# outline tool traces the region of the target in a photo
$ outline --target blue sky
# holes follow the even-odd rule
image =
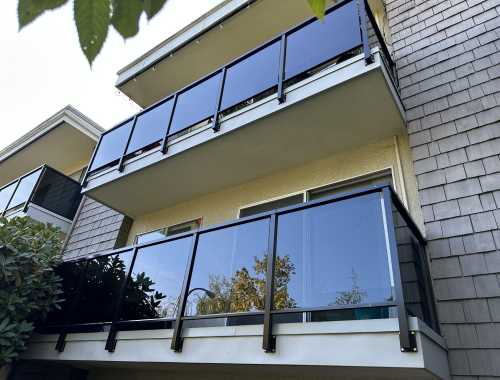
[[[218,4],[222,0],[170,0],[161,13],[148,23],[144,14],[141,19],[139,35],[125,42],[111,27],[101,53],[96,59],[91,70],[87,61],[80,49],[76,30],[73,19],[72,0],[61,8],[43,15],[18,33],[17,12],[17,0],[5,0],[0,3],[0,71],[2,75],[0,97],[0,149],[5,147],[67,105],[71,105],[106,129],[132,114],[138,111],[125,96],[116,96],[115,84],[117,71],[185,26]]]

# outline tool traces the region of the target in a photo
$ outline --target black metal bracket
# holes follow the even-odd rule
[[[188,259],[188,263],[186,268],[184,280],[179,301],[179,305],[177,309],[176,321],[173,333],[171,345],[171,349],[175,352],[182,352],[183,340],[181,337],[182,329],[182,316],[183,316],[188,296],[188,291],[190,280],[191,275],[194,264],[194,258],[197,245],[198,241],[198,231],[193,236],[189,254]]]
[[[363,43],[363,47],[365,58],[365,65],[368,65],[374,62],[374,58],[371,54],[368,41],[367,28],[366,21],[364,0],[359,0],[358,2],[359,6],[359,10],[360,14],[359,13],[361,23],[361,27]]]
[[[177,92],[174,96],[172,108],[167,128],[167,131],[163,140],[161,150],[160,150],[162,154],[166,154],[168,150],[167,143],[171,125],[173,118],[178,97],[178,93]]]
[[[116,334],[117,334],[116,328],[113,323],[109,331],[106,343],[105,348],[108,352],[114,352],[116,347],[117,342],[116,338]]]
[[[218,122],[218,115],[223,92],[223,88],[225,80],[226,71],[226,67],[224,67],[221,72],[221,76],[217,95],[215,108],[213,117],[212,126],[213,131],[216,132],[220,131],[220,125]]]
[[[275,353],[276,351],[276,336],[274,335],[272,335],[269,340],[269,348],[265,350],[265,353]]]
[[[55,350],[59,352],[63,352],[66,344],[66,337],[67,335],[66,328],[63,328],[63,329],[58,338],[56,345]]]
[[[283,87],[283,83],[285,72],[285,57],[286,51],[285,47],[286,43],[286,36],[284,33],[281,38],[280,53],[280,57],[278,77],[278,86],[277,97],[278,101],[280,104],[285,102],[286,100],[286,95],[284,94]]]
[[[408,332],[408,338],[410,345],[410,347],[401,347],[401,352],[418,352],[416,341],[416,337],[414,332],[412,331],[410,332]]]

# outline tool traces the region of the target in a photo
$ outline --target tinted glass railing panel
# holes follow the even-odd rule
[[[352,305],[364,303],[392,301],[392,288],[388,254],[386,244],[380,197],[379,192],[355,198],[324,205],[279,216],[275,274],[276,278],[275,301],[275,308],[280,309],[289,308]]]
[[[124,300],[122,306],[120,320],[132,320],[162,318],[172,318],[176,316],[185,272],[187,264],[192,237],[188,237],[139,249],[134,264],[131,276],[128,281]]]
[[[127,155],[156,142],[163,139],[166,135],[173,105],[173,99],[171,99],[150,110],[149,111],[138,116],[126,153]]]
[[[280,55],[280,46],[281,42],[278,41],[227,69],[226,74],[220,110],[222,111],[233,106],[277,85],[278,81],[278,71]]]
[[[37,171],[21,179],[21,180],[12,198],[12,199],[7,208],[9,209],[28,201],[33,189],[35,186],[38,179],[40,175],[41,170],[37,170]]]
[[[219,73],[190,89],[178,95],[178,97],[172,122],[169,132],[169,134],[173,134],[208,118],[214,114],[216,99],[220,83],[221,74]]]
[[[352,1],[326,15],[324,23],[318,20],[306,26],[287,36],[286,55],[285,79],[291,78],[360,45],[362,44],[357,2]]]
[[[265,219],[202,234],[199,238],[191,280],[189,289],[185,315],[202,315],[255,311],[264,310],[265,277],[267,262],[267,248],[269,233],[269,219]]]
[[[132,120],[106,134],[103,135],[98,149],[95,155],[92,165],[90,169],[94,170],[110,164],[120,159],[124,152],[133,124],[133,120]]]
[[[10,200],[18,182],[14,182],[14,183],[0,190],[0,213],[2,213],[6,208]]]
[[[119,300],[120,294],[122,288],[129,269],[132,256],[132,251],[128,251],[121,253],[92,259],[86,272],[84,282],[78,297],[75,309],[72,314],[70,324],[80,324],[87,323],[108,322],[112,321]]]
[[[80,184],[48,168],[44,172],[37,188],[32,198],[32,202],[37,205],[66,218],[72,220],[75,215],[82,197]]]
[[[74,297],[79,282],[85,268],[85,261],[75,263],[61,266],[55,269],[55,274],[62,277],[61,285],[62,285],[61,289],[64,293],[59,297],[65,301],[58,303],[62,310],[56,310],[55,312],[49,313],[45,322],[37,325],[55,326],[64,325],[68,310]]]
[[[410,315],[415,316],[437,331],[437,320],[432,297],[431,281],[428,269],[425,249],[416,237],[407,224],[396,207],[392,206],[396,240],[405,305]]]

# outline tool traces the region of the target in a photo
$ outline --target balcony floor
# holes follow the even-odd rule
[[[374,48],[375,63],[365,66],[362,54],[294,85],[286,91],[287,101],[280,105],[275,97],[266,98],[246,108],[221,119],[221,130],[215,134],[209,127],[201,128],[170,142],[167,155],[163,155],[156,149],[126,162],[124,173],[117,172],[116,167],[91,176],[84,194],[116,210],[132,217],[136,217],[227,188],[235,186],[302,165],[406,133],[403,106],[381,60],[378,50]]]

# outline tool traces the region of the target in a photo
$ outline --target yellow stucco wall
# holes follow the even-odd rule
[[[85,167],[89,164],[91,157],[90,155],[89,157],[85,159],[75,163],[61,171],[63,174],[68,175],[72,174],[81,169]]]
[[[126,245],[133,245],[134,237],[138,234],[202,217],[203,221],[202,226],[208,226],[231,220],[236,219],[239,207],[311,188],[316,187],[393,166],[398,193],[401,189],[393,138],[338,155],[333,156],[247,183],[204,196],[199,198],[141,216],[135,219]],[[410,212],[419,226],[423,226],[422,216],[418,198],[417,181],[414,172],[409,140],[407,135],[398,136],[401,161]]]

